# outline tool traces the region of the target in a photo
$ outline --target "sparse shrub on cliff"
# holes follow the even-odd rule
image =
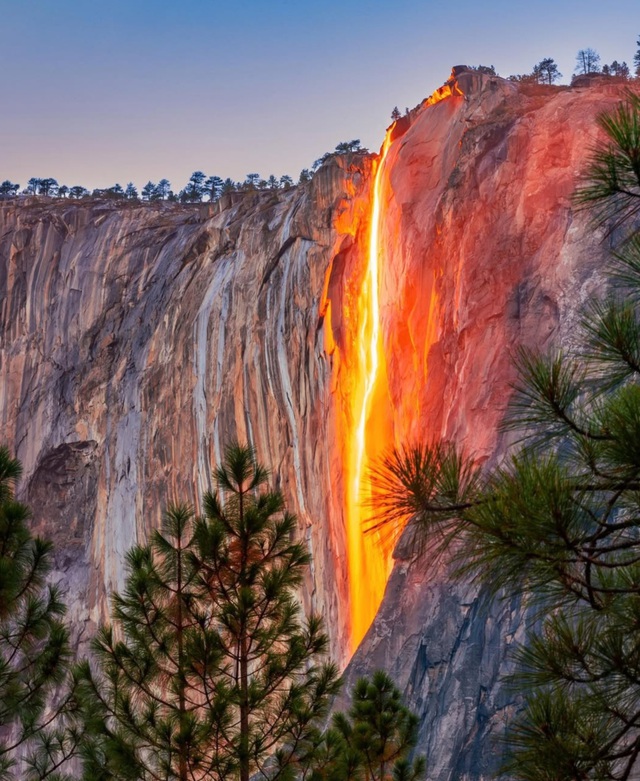
[[[508,80],[516,83],[529,84],[535,84],[539,83],[538,77],[533,72],[528,74],[514,74],[507,76]]]
[[[640,233],[637,229],[640,197],[640,97],[630,93],[625,103],[599,119],[606,138],[591,156],[587,180],[578,193],[578,203],[598,207],[597,221],[625,237],[612,262],[612,291],[606,299],[592,301],[585,309],[578,347],[569,352],[557,350],[545,356],[522,350],[519,361],[520,380],[513,396],[507,425],[521,435],[519,449],[497,469],[487,473],[452,445],[439,443],[412,446],[390,453],[374,472],[377,523],[409,518],[417,552],[427,539],[455,551],[460,574],[476,574],[494,594],[520,592],[537,611],[538,622],[518,652],[518,670],[512,681],[516,690],[525,694],[525,706],[512,725],[507,737],[512,752],[508,777],[529,781],[621,780],[639,777],[640,767]]]
[[[313,744],[330,699],[338,687],[336,668],[323,660],[328,640],[316,615],[301,621],[296,595],[310,558],[303,544],[292,541],[296,519],[285,510],[281,493],[266,489],[267,473],[255,460],[252,449],[232,444],[215,476],[220,491],[204,495],[204,516],[198,519],[186,505],[169,508],[161,531],[155,532],[149,545],[135,547],[127,555],[128,574],[124,591],[113,597],[113,624],[102,628],[94,644],[96,664],[84,667],[83,709],[95,736],[85,750],[85,779],[110,778],[248,780],[256,771],[271,779],[295,778],[302,748]]]
[[[45,582],[51,567],[52,545],[38,537],[33,537],[29,530],[30,509],[14,499],[13,485],[21,473],[20,463],[11,458],[7,449],[1,446],[0,451],[0,779],[61,779],[67,760],[75,755],[80,733],[60,726],[61,715],[74,704],[68,671],[71,655],[67,630],[63,622],[65,609],[57,589]]]

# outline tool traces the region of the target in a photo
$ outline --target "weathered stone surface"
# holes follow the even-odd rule
[[[214,208],[194,208],[9,201],[0,206],[0,439],[9,443],[25,466],[21,495],[33,505],[36,529],[47,533],[56,542],[59,570],[68,587],[73,621],[94,624],[107,616],[106,593],[123,585],[124,552],[158,523],[168,500],[197,503],[226,442],[234,437],[251,440],[299,515],[300,531],[313,550],[314,570],[305,593],[307,605],[325,614],[336,654],[343,657],[349,644],[342,532],[330,519],[340,517],[332,507],[331,478],[340,467],[331,458],[330,361],[324,350],[321,300],[326,271],[335,255],[346,250],[334,224],[338,214],[348,219],[367,180],[353,159],[342,158],[327,166],[309,185],[286,192],[250,194]]]
[[[314,563],[303,599],[325,617],[336,657],[345,660],[348,647],[348,590],[335,396],[343,385],[346,316],[356,288],[368,223],[370,167],[366,157],[332,159],[305,187],[228,199],[216,209],[8,201],[0,202],[0,438],[12,446],[26,469],[20,495],[33,504],[36,527],[52,536],[58,547],[57,575],[67,580],[73,620],[86,630],[107,615],[106,593],[123,585],[123,553],[159,522],[165,502],[176,499],[196,503],[228,438],[251,439],[299,516],[300,533],[310,544]],[[619,86],[526,91],[499,78],[461,71],[451,96],[416,109],[397,132],[385,166],[382,303],[395,439],[446,436],[489,463],[503,453],[506,443],[497,434],[513,377],[510,354],[518,344],[546,346],[556,339],[569,341],[581,300],[600,285],[606,247],[594,241],[585,216],[572,209],[571,196],[595,129],[595,115],[619,98]],[[349,669],[349,678],[382,665],[392,673],[421,715],[421,748],[430,754],[430,779],[489,779],[496,767],[490,738],[515,706],[500,682],[510,644],[524,633],[522,615],[516,599],[492,605],[473,586],[452,583],[445,561],[413,560],[400,547],[382,608]]]

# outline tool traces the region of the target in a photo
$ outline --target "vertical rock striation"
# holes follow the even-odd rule
[[[144,206],[17,199],[0,202],[0,434],[25,465],[20,495],[33,506],[35,527],[56,541],[57,576],[65,580],[78,636],[107,615],[106,593],[122,586],[124,552],[158,523],[168,500],[197,502],[228,439],[250,440],[298,515],[300,533],[310,545],[314,563],[303,599],[324,615],[336,657],[346,662],[349,646],[349,614],[343,505],[341,418],[350,386],[348,351],[354,333],[353,304],[361,278],[369,217],[370,159],[358,155],[331,158],[308,185],[285,191],[235,195],[214,207]],[[444,435],[489,464],[499,458],[507,444],[497,434],[513,377],[510,354],[519,343],[544,347],[570,338],[582,299],[600,285],[606,247],[595,242],[584,215],[572,209],[571,196],[595,130],[595,115],[619,99],[621,89],[601,83],[589,89],[523,88],[494,77],[461,71],[454,81],[397,125],[388,155],[383,192],[381,308],[387,367],[387,410],[396,442]],[[401,542],[381,609],[348,670],[348,680],[379,665],[390,671],[421,715],[421,748],[430,755],[430,779],[489,779],[495,768],[490,740],[515,706],[499,679],[508,666],[507,647],[523,633],[523,614],[515,598],[491,605],[473,585],[452,582],[446,561],[414,560]]]
[[[0,205],[0,431],[25,466],[21,494],[33,507],[36,527],[56,542],[58,573],[68,585],[72,616],[79,628],[107,617],[106,593],[123,585],[125,551],[158,524],[168,501],[189,501],[196,506],[226,443],[234,438],[251,441],[298,514],[301,532],[313,551],[313,572],[305,591],[307,604],[325,615],[336,655],[343,659],[348,647],[347,590],[339,496],[331,492],[339,466],[329,443],[333,442],[330,385],[331,361],[325,350],[321,303],[326,271],[335,255],[347,252],[354,239],[335,224],[342,217],[350,227],[366,204],[366,177],[355,159],[343,157],[324,168],[309,185],[288,191],[247,194],[212,208],[6,201]]]

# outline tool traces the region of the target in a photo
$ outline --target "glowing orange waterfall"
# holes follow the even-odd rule
[[[400,322],[406,325],[416,304],[410,286],[404,290],[406,282],[384,274],[387,264],[396,262],[402,250],[397,244],[399,225],[386,224],[391,164],[387,158],[395,125],[388,130],[378,159],[374,164],[367,238],[358,231],[360,213],[344,209],[336,223],[339,232],[356,238],[359,262],[349,269],[342,291],[342,317],[338,339],[333,335],[328,276],[324,285],[325,344],[329,355],[338,350],[337,397],[339,409],[337,423],[341,451],[349,594],[351,651],[355,651],[371,624],[380,605],[392,566],[392,546],[398,534],[365,531],[371,517],[369,471],[379,457],[399,440],[404,442],[414,421],[419,420],[421,407],[420,391],[426,381],[428,353],[437,336],[438,306],[435,280],[422,280],[423,294],[421,322],[405,335],[388,332],[386,341],[396,352],[386,360],[383,322],[392,328]],[[446,99],[464,96],[453,78],[422,102],[419,111],[425,110]],[[408,368],[409,386],[398,392],[397,381],[388,383],[388,363],[396,372],[399,366]],[[382,278],[389,298],[381,302]],[[393,247],[393,256],[385,257],[385,246]],[[393,211],[390,220],[399,219]],[[389,386],[393,386],[393,402]]]
[[[346,494],[346,512],[351,620],[351,637],[352,651],[356,648],[372,622],[383,596],[391,565],[390,552],[377,534],[364,534],[364,525],[368,514],[367,499],[370,491],[366,477],[369,463],[390,444],[392,437],[386,390],[386,369],[380,324],[381,319],[379,290],[381,265],[383,261],[380,232],[383,217],[381,203],[384,179],[383,175],[386,155],[391,143],[390,130],[386,137],[376,166],[373,188],[369,238],[365,268],[357,303],[356,343],[353,347],[353,383],[349,397],[350,413],[348,417],[351,430],[347,433]]]

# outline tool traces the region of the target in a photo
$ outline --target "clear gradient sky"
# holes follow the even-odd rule
[[[25,185],[29,176],[54,177],[62,184],[100,187],[168,178],[177,192],[196,169],[241,181],[250,172],[298,175],[300,170],[341,141],[360,138],[365,146],[377,151],[394,106],[411,107],[445,81],[453,64],[493,64],[501,75],[527,72],[544,56],[554,57],[567,82],[573,72],[578,48],[595,47],[604,61],[625,60],[631,65],[640,29],[640,0],[529,0],[458,0],[454,3],[431,0],[325,0],[318,2],[295,0],[0,0],[0,177]]]

